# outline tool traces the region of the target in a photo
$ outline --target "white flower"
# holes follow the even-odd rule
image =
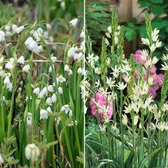
[[[59,94],[63,94],[63,90],[62,87],[59,87],[58,90]]]
[[[127,125],[128,119],[126,115],[124,113],[122,120],[123,125]]]
[[[51,29],[51,25],[47,23],[46,22],[46,27],[49,31]]]
[[[24,66],[22,70],[24,71],[22,72],[27,72],[25,73],[29,72],[30,68],[30,65],[28,64]]]
[[[85,71],[85,69],[80,67],[79,67],[77,71],[78,74],[84,75]]]
[[[109,25],[107,29],[109,33],[112,33],[112,27],[110,26]]]
[[[156,41],[156,48],[158,48],[162,46],[162,41],[161,43],[158,39],[158,41]]]
[[[14,66],[11,62],[7,62],[5,66],[6,69],[13,69]]]
[[[11,84],[9,76],[6,76],[4,80],[4,84],[7,86],[11,86],[9,85]]]
[[[16,31],[17,34],[21,33],[24,29],[24,26],[21,26],[17,28]]]
[[[150,47],[151,52],[154,52],[156,49],[156,44],[153,43]]]
[[[10,31],[11,27],[10,25],[6,25],[5,28],[6,31]]]
[[[146,38],[141,38],[142,44],[147,45],[149,46],[150,44],[149,40]]]
[[[34,89],[33,92],[34,94],[38,95],[40,91],[40,88],[38,87]]]
[[[66,65],[64,67],[64,71],[68,72],[70,68],[68,67],[70,66]]]
[[[77,45],[75,48],[74,46],[72,47],[68,50],[68,55],[67,53],[68,57],[74,57],[74,56],[78,50],[78,49]]]
[[[39,53],[43,50],[42,46],[40,45],[39,47],[36,41],[34,41],[32,37],[30,37],[25,41],[24,45],[25,44],[28,49],[38,54]]]
[[[70,69],[69,68],[68,75],[72,75],[72,70]]]
[[[4,43],[6,41],[5,36],[5,35],[4,31],[0,30],[0,43]]]
[[[55,103],[57,99],[56,94],[53,94],[51,98],[52,102]]]
[[[134,125],[137,125],[138,121],[138,117],[139,119],[138,115],[135,115],[134,118]]]
[[[69,22],[71,26],[75,27],[78,21],[78,18],[76,18],[74,19]]]
[[[70,109],[70,105],[67,104],[67,105],[62,106],[61,109],[62,112],[65,112],[65,114],[69,114],[69,117],[72,117],[72,110]]]
[[[111,77],[107,78],[109,77],[106,77],[106,81],[107,85],[111,88],[115,86],[115,82],[114,79],[113,81]]]
[[[48,91],[51,92],[55,91],[54,90],[53,85],[49,85],[48,87]]]
[[[0,58],[0,65],[2,62],[3,64],[4,58],[2,55]]]
[[[1,78],[4,74],[5,73],[4,70],[0,70],[0,76]]]
[[[28,144],[26,147],[25,151],[25,155],[27,159],[33,161],[37,161],[37,160],[40,155],[40,151],[38,147],[34,144]]]
[[[40,120],[47,119],[48,119],[48,111],[43,109],[41,109],[40,112]]]
[[[24,65],[25,61],[24,56],[21,56],[17,61],[17,63],[22,64]]]
[[[122,83],[124,82],[119,82],[118,85],[116,85],[119,90],[124,90],[127,86],[127,84]]]
[[[0,155],[0,166],[3,166],[1,165],[5,162],[4,161],[1,154]]]
[[[164,53],[163,56],[162,60],[167,61],[168,59],[168,54],[165,55]]]
[[[164,62],[164,64],[162,64],[162,66],[161,70],[167,71],[168,69],[168,64]]]
[[[57,57],[53,56],[52,55],[51,60],[54,64],[57,60]]]
[[[47,89],[48,88],[44,87],[39,94],[38,96],[41,100],[46,94],[47,97],[48,91],[47,93]]]
[[[32,114],[29,112],[27,116],[27,125],[31,126],[32,124]]]
[[[158,39],[159,30],[158,29],[154,29],[154,31],[152,31],[152,39],[153,41],[157,41]]]
[[[16,26],[18,25],[12,24],[12,32],[15,33],[16,33],[18,27]]]
[[[85,36],[85,32],[83,30],[80,35],[81,38],[84,38]]]
[[[46,100],[46,102],[49,106],[50,105],[52,104],[52,100],[49,96]]]
[[[112,74],[114,78],[118,78],[119,77],[120,69],[120,68],[115,65],[114,69],[113,67],[112,70],[114,72],[110,73]]]
[[[49,106],[46,110],[50,113],[52,113],[52,111],[50,107]]]
[[[152,64],[156,64],[158,61],[157,57],[153,57],[152,62]]]
[[[62,83],[66,81],[66,80],[61,74],[57,79],[58,82]]]

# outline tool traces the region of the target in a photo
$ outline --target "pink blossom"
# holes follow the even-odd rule
[[[149,88],[149,95],[153,97],[154,99],[156,96],[156,92],[160,87],[161,89],[163,81],[164,75],[162,74],[158,74],[156,73],[157,69],[155,65],[153,64],[150,70],[149,75],[150,77],[155,76],[153,80],[153,86]],[[134,59],[138,62],[139,62],[143,65],[145,64],[145,60],[144,62],[141,57],[142,52],[141,50],[137,50],[134,56]],[[145,82],[147,78],[147,71],[143,66],[143,76]],[[135,72],[134,70],[135,78],[137,81],[139,78],[139,72],[136,68]],[[150,56],[146,59],[149,60]]]
[[[104,122],[104,113],[103,109],[106,109],[106,98],[103,94],[99,93],[96,93],[96,101],[94,96],[93,95],[90,101],[91,113],[94,116],[96,116],[96,110],[98,110],[98,115],[100,119],[101,122]],[[111,100],[109,103],[108,101],[107,110],[107,114],[108,118],[111,118],[113,114],[113,104]]]
[[[153,87],[152,86],[149,90],[149,95],[153,97],[154,99],[156,96],[156,89]]]

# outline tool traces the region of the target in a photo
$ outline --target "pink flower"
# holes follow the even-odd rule
[[[153,87],[152,86],[149,90],[149,95],[153,97],[154,99],[156,96],[156,89]]]
[[[96,116],[96,110],[98,110],[98,115],[100,119],[101,122],[104,122],[105,118],[104,120],[104,114],[106,110],[105,111],[106,107],[106,104],[107,106],[107,117],[110,118],[112,117],[113,113],[113,105],[112,101],[108,102],[108,103],[107,105],[106,102],[106,98],[103,94],[99,93],[96,93],[96,101],[94,96],[93,95],[90,101],[91,113],[94,116]]]
[[[150,75],[152,75],[156,74],[156,66],[154,65],[153,64],[150,70]]]
[[[153,80],[153,86],[149,88],[149,95],[153,97],[154,99],[156,96],[156,92],[160,87],[161,89],[163,81],[164,75],[162,74],[158,74],[156,73],[157,69],[155,65],[153,64],[150,70],[149,75],[150,77],[155,76]],[[141,50],[137,50],[134,56],[134,59],[138,62],[139,62],[143,65],[145,64],[145,60],[144,62],[141,57],[142,52]],[[147,71],[143,66],[143,78],[145,82],[147,78]],[[134,70],[135,78],[137,81],[139,78],[139,72],[136,68],[135,72]],[[150,56],[148,56],[147,60],[149,60]]]
[[[154,87],[157,91],[160,87],[162,87],[164,76],[163,74],[159,74],[154,78],[153,83],[154,81]]]

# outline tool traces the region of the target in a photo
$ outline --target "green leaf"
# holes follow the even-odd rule
[[[136,31],[135,30],[130,28],[126,28],[125,31],[126,29],[125,33],[125,37],[126,37],[128,41],[134,40],[136,37]]]
[[[154,6],[150,7],[150,11],[154,14],[158,16],[162,14],[164,14],[164,9],[160,6],[156,5],[158,6]]]
[[[156,4],[160,3],[163,3],[164,0],[150,0],[154,3],[158,3]]]

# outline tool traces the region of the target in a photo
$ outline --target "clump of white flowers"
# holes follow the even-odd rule
[[[34,162],[38,160],[38,158],[40,155],[40,151],[38,147],[39,146],[37,146],[34,144],[28,144],[25,149],[25,155],[28,160],[34,161]]]

